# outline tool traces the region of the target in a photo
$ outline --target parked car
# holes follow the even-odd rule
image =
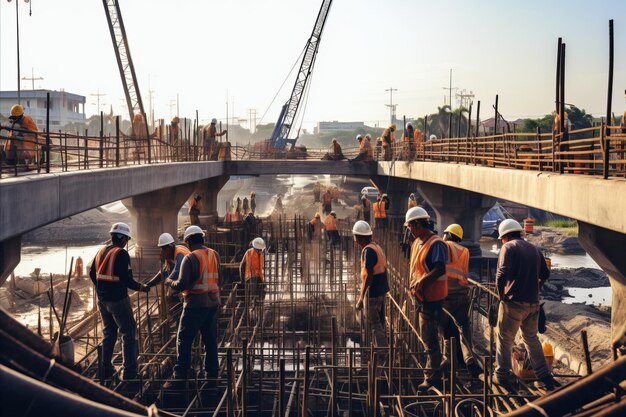
[[[366,186],[368,187],[364,187],[361,191],[361,196],[365,196],[369,199],[372,200],[376,200],[376,199],[379,194],[379,190],[374,187]]]

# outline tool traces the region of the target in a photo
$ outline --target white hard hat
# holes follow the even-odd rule
[[[256,237],[252,242],[252,247],[255,249],[260,250],[264,250],[266,247],[266,245],[263,239],[259,237]]]
[[[203,236],[204,236],[204,233],[200,227],[195,225],[192,225],[187,228],[184,233],[184,238],[185,242],[187,240],[189,236],[199,234]]]
[[[172,235],[168,233],[164,233],[159,236],[158,243],[157,247],[162,247],[171,244],[175,243],[175,241]]]
[[[431,134],[429,138],[429,140],[437,140],[437,136],[433,134]]]
[[[371,139],[371,134],[367,134],[366,133],[365,138]]]
[[[411,193],[410,196],[410,198],[415,198],[416,197],[414,193]]]
[[[114,234],[112,233],[121,234],[127,236],[130,240],[131,236],[131,234],[130,227],[125,223],[123,223],[119,222],[112,225],[112,226],[109,233]]]
[[[523,231],[523,229],[519,222],[513,219],[506,219],[501,222],[498,229],[499,233],[498,239],[502,238],[507,234],[513,232],[519,232]]]
[[[216,118],[212,118],[211,123],[212,124],[216,124],[217,123],[217,119]]]
[[[413,207],[406,212],[405,219],[405,226],[409,224],[411,221],[421,219],[429,219],[430,217],[428,213],[427,213],[425,209],[419,206],[415,206],[417,207]]]
[[[336,212],[335,211],[331,211],[330,214],[331,215],[335,217],[337,216]]]
[[[354,224],[352,231],[354,235],[366,236],[370,236],[373,234],[372,230],[370,226],[366,221],[360,220]]]
[[[360,140],[364,137],[360,134],[359,134],[356,136],[356,140]]]

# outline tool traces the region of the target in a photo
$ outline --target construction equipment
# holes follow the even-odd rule
[[[291,139],[289,137],[303,96],[309,83],[311,75],[319,48],[321,37],[332,1],[333,0],[323,0],[311,35],[307,42],[300,68],[290,97],[283,106],[271,137],[270,141],[272,149],[279,150],[285,150],[288,143],[294,150],[298,135]]]

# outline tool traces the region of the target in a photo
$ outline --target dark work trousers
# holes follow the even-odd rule
[[[440,368],[442,359],[438,335],[438,328],[441,320],[443,300],[433,302],[423,301],[419,314],[420,333],[425,345],[426,362],[425,366],[428,370],[425,373],[425,380],[431,383],[435,382],[441,378],[441,372]]]
[[[129,297],[126,297],[121,300],[111,302],[98,300],[98,304],[103,324],[102,357],[102,363],[105,374],[109,375],[113,373],[112,358],[115,345],[117,340],[118,330],[122,337],[123,347],[123,365],[125,378],[133,377],[137,370],[136,322],[135,321],[131,304]]]
[[[204,366],[208,378],[216,378],[218,374],[217,339],[217,326],[218,306],[206,308],[183,308],[179,325],[177,337],[177,363],[174,368],[174,376],[178,379],[187,379],[191,361],[191,351],[193,342],[198,332],[202,333],[201,334],[205,350],[205,357]]]
[[[453,316],[459,327],[452,320],[445,312],[442,316],[441,325],[446,342],[452,337],[456,338],[456,355],[459,364],[465,363],[468,366],[476,362],[473,355],[471,332],[469,320],[469,314],[470,300],[469,291],[458,292],[450,293],[444,302],[444,308]],[[461,338],[459,331],[460,326],[461,332]]]

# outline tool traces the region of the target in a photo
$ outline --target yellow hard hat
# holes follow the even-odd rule
[[[180,120],[178,116],[177,116],[172,119],[172,123],[179,123]]]
[[[564,116],[567,120],[568,116],[568,112],[564,112]]]
[[[542,344],[543,352],[545,357],[554,357],[554,353],[553,346],[548,342],[543,342]]]
[[[315,218],[321,218],[321,216],[319,212],[317,213],[315,213]]]
[[[133,120],[133,122],[139,122],[143,121],[143,116],[140,114],[135,114]]]
[[[396,124],[394,123],[393,123],[389,125],[389,128],[393,130],[397,129],[396,128]]]
[[[22,106],[18,104],[14,105],[13,105],[10,111],[10,115],[14,117],[18,117],[23,115],[24,114],[24,110]]]
[[[444,233],[449,233],[453,235],[454,235],[460,239],[463,239],[463,230],[461,226],[457,224],[450,224],[444,231]]]

